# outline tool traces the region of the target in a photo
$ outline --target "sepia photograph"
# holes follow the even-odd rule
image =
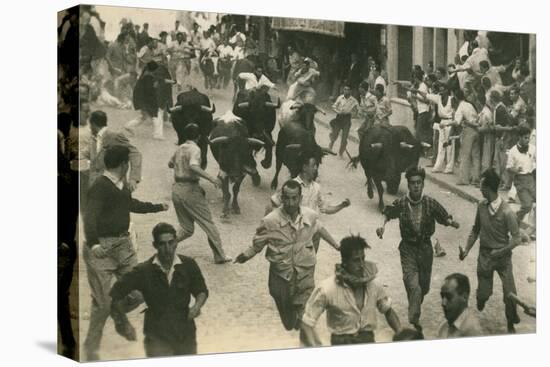
[[[536,182],[536,34],[510,32],[506,28],[476,29],[430,27],[415,23],[389,24],[194,11],[200,4],[182,4],[186,10],[94,5],[79,5],[57,13],[57,173],[58,231],[57,296],[58,354],[82,362],[350,345],[536,333],[537,279]]]

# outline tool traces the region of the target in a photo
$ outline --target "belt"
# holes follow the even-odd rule
[[[175,180],[176,183],[198,183],[199,181],[199,179],[197,178],[186,178],[176,177]]]

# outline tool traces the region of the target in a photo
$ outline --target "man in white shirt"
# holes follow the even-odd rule
[[[358,90],[360,97],[359,112],[361,117],[364,118],[364,121],[357,131],[360,139],[364,133],[372,126],[374,122],[377,109],[377,105],[378,101],[376,96],[369,90],[370,86],[366,80],[360,83]]]
[[[376,264],[365,260],[365,249],[369,247],[365,240],[358,236],[348,236],[341,241],[340,253],[342,262],[335,267],[335,274],[318,285],[311,295],[305,307],[305,311],[301,321],[301,329],[305,337],[305,346],[320,346],[321,344],[314,328],[322,313],[327,312],[327,326],[331,334],[331,345],[344,345],[375,342],[374,333],[377,328],[377,313],[383,314],[389,326],[397,333],[401,330],[400,320],[392,307],[392,303],[383,287],[376,281],[377,269]]]
[[[470,184],[475,185],[479,184],[480,175],[481,151],[480,153],[481,144],[478,130],[479,126],[478,119],[478,114],[474,106],[470,102],[466,101],[464,94],[461,89],[454,92],[455,97],[458,101],[458,106],[454,115],[454,121],[457,125],[462,127],[461,142],[460,156],[459,179],[456,185],[466,185]]]
[[[535,179],[536,161],[536,150],[534,146],[529,144],[531,136],[531,130],[527,125],[523,124],[519,128],[519,142],[510,151],[506,168],[514,177],[514,182],[521,205],[521,207],[517,213],[518,222],[521,223],[526,214],[530,212],[533,207],[533,203],[536,202],[536,183]]]
[[[321,190],[320,184],[316,181],[318,174],[319,163],[317,158],[310,152],[305,152],[299,157],[301,170],[299,175],[293,179],[301,185],[302,189],[302,199],[300,205],[311,209],[320,214],[327,214],[332,215],[347,207],[352,203],[347,198],[337,205],[329,205],[324,199]],[[282,205],[281,196],[281,192],[276,192],[271,198],[271,205],[267,211],[271,211],[273,207],[279,207]],[[316,253],[318,249],[320,240],[320,235],[314,235],[313,239],[313,243]]]
[[[342,133],[339,154],[341,158],[346,150],[348,137],[351,126],[351,119],[352,113],[356,113],[358,111],[359,103],[351,94],[351,87],[347,84],[343,89],[343,94],[338,97],[332,107],[337,114],[335,118],[330,121],[331,128],[329,149],[331,150],[341,131]]]
[[[482,336],[482,331],[478,317],[475,312],[468,307],[468,301],[470,293],[470,284],[467,276],[459,273],[453,273],[445,278],[444,284],[441,289],[441,301],[446,320],[440,326],[438,334],[438,338],[450,338],[474,336]]]
[[[245,90],[249,90],[255,88],[257,88],[264,85],[270,88],[276,90],[276,86],[264,75],[262,66],[256,66],[254,73],[239,73],[238,78],[245,81]]]

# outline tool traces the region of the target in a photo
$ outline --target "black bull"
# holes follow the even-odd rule
[[[351,163],[355,168],[359,160],[363,168],[367,179],[367,188],[368,197],[372,199],[374,195],[372,186],[375,185],[378,193],[380,210],[384,210],[384,203],[383,199],[384,189],[381,182],[385,181],[387,185],[387,192],[393,195],[397,194],[401,179],[401,174],[411,167],[418,165],[423,146],[413,135],[407,127],[403,126],[390,126],[374,125],[367,130],[365,134],[362,135],[359,146],[359,156],[352,159]]]
[[[240,208],[238,204],[238,196],[241,184],[245,174],[251,174],[255,185],[259,184],[259,175],[256,169],[256,164],[252,155],[253,148],[261,147],[264,143],[249,136],[248,131],[242,120],[224,121],[220,119],[214,119],[215,126],[211,133],[209,140],[212,153],[218,163],[221,173],[223,199],[224,203],[223,217],[227,217],[231,209],[234,214],[240,214]],[[230,207],[230,189],[232,192],[233,199]]]
[[[276,156],[276,171],[271,184],[271,189],[276,189],[278,185],[278,176],[283,164],[289,169],[291,177],[296,177],[299,173],[301,169],[299,162],[300,155],[307,152],[312,155],[320,163],[323,155],[328,154],[336,155],[327,148],[323,148],[318,145],[315,139],[315,132],[314,117],[316,113],[322,111],[312,104],[304,104],[291,107],[297,109],[296,118],[291,121],[286,122],[281,128],[278,135],[275,152]]]
[[[185,127],[191,123],[198,125],[200,131],[199,144],[198,144],[201,149],[201,165],[204,169],[207,164],[207,159],[208,137],[213,127],[213,119],[212,115],[215,111],[215,106],[210,104],[209,97],[193,89],[192,90],[180,93],[177,98],[176,105],[170,110],[171,114],[171,120],[178,137],[178,144],[183,144],[187,139],[184,133]]]
[[[240,91],[237,96],[233,109],[233,113],[244,120],[248,129],[249,135],[254,138],[264,142],[265,156],[261,163],[262,167],[266,169],[272,166],[272,151],[275,144],[272,138],[272,132],[276,123],[276,109],[280,107],[280,99],[277,104],[271,102],[271,98],[267,91],[257,89],[249,91]]]

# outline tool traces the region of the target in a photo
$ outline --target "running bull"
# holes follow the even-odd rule
[[[406,171],[409,167],[418,165],[419,159],[423,148],[429,147],[429,144],[419,142],[406,126],[391,126],[373,125],[361,137],[359,147],[359,155],[351,159],[350,165],[355,169],[359,161],[364,169],[367,180],[367,190],[368,196],[371,200],[374,196],[373,189],[373,183],[377,190],[379,199],[379,211],[383,211],[385,205],[383,199],[384,190],[382,182],[386,181],[388,194],[396,195],[398,191],[401,179],[401,174]]]
[[[199,126],[200,131],[199,146],[201,150],[201,164],[203,169],[207,166],[207,161],[208,137],[213,127],[213,114],[215,111],[215,105],[211,104],[208,96],[199,92],[193,87],[190,90],[180,93],[177,98],[176,105],[170,109],[172,123],[178,137],[178,144],[182,144],[187,140],[182,131],[188,124],[193,123]]]
[[[261,163],[262,167],[266,169],[271,167],[272,161],[273,148],[275,144],[272,138],[272,132],[276,123],[276,109],[280,107],[281,103],[279,99],[277,104],[273,103],[268,92],[269,87],[264,86],[248,91],[239,91],[233,110],[235,115],[243,119],[246,123],[250,136],[264,142],[265,156]]]
[[[238,202],[238,196],[241,184],[246,173],[250,175],[255,186],[259,185],[260,181],[260,177],[256,169],[256,163],[252,154],[253,149],[257,149],[263,146],[264,142],[250,136],[244,120],[234,115],[230,110],[226,114],[213,120],[215,125],[209,137],[209,142],[212,153],[218,163],[220,170],[220,177],[222,181],[222,189],[224,205],[223,212],[223,217],[227,217],[232,209],[233,214],[240,214],[240,208]]]
[[[317,143],[315,139],[315,132],[314,117],[317,112],[325,113],[315,105],[307,103],[305,104],[297,103],[290,108],[296,110],[295,116],[291,121],[286,121],[282,125],[278,135],[276,146],[276,171],[270,187],[274,190],[278,185],[278,176],[283,164],[289,169],[291,177],[296,177],[299,173],[301,168],[298,164],[298,159],[300,154],[305,151],[312,151],[319,163],[325,154],[329,154],[336,155],[330,149],[321,147]]]

